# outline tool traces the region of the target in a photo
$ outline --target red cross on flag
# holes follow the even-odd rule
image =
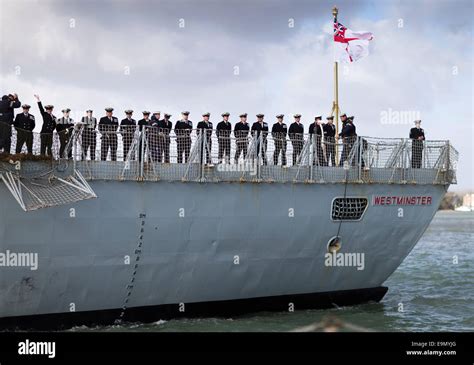
[[[348,62],[350,63],[358,60],[368,55],[369,53],[368,47],[370,42],[373,38],[373,33],[362,31],[353,31],[343,26],[342,24],[335,21],[334,24],[334,44],[335,60],[341,62]]]

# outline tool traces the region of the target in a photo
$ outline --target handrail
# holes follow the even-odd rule
[[[169,131],[147,126],[140,130],[132,125],[130,130],[116,130],[104,132],[82,128],[71,128],[71,133],[66,139],[57,133],[43,134],[32,132],[32,146],[22,145],[22,152],[31,151],[33,155],[42,155],[43,159],[58,160],[60,156],[64,163],[71,159],[75,167],[82,172],[87,179],[118,179],[188,181],[239,181],[310,182],[340,182],[345,180],[341,173],[344,163],[330,158],[331,152],[344,159],[350,181],[360,183],[427,183],[447,184],[456,182],[456,166],[459,153],[447,140],[414,141],[408,138],[355,137],[333,141],[305,133],[297,139],[279,136],[275,140],[270,132],[263,132],[257,137],[250,134],[236,137],[233,132],[228,136],[217,136],[215,129],[200,133],[195,129],[181,131],[178,136],[174,130]],[[244,155],[243,171],[235,169],[233,174],[225,172],[232,171],[232,165],[239,164]],[[13,129],[11,153],[15,151],[16,131]],[[257,176],[251,175],[244,169],[256,166]],[[225,161],[227,168],[214,168],[216,164]],[[49,143],[49,153],[44,154],[44,143]]]

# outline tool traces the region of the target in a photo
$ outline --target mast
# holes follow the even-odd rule
[[[334,63],[334,95],[333,108],[332,115],[334,116],[334,120],[336,131],[336,136],[338,136],[339,132],[338,126],[339,122],[339,115],[340,109],[339,111],[338,94],[338,63],[336,60]],[[335,5],[332,10],[332,12],[334,23],[337,23],[338,8]],[[338,152],[336,147],[336,161],[338,158]]]

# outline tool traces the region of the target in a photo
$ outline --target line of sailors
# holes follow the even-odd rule
[[[106,108],[106,116],[102,117],[98,123],[91,110],[87,110],[79,125],[83,125],[82,136],[83,159],[89,151],[91,160],[95,160],[96,144],[96,127],[101,133],[101,159],[106,160],[109,152],[113,161],[117,159],[117,128],[122,135],[124,155],[128,157],[137,125],[142,132],[143,126],[157,127],[146,129],[150,131],[149,145],[153,161],[170,163],[170,133],[172,126],[169,114],[164,114],[164,119],[160,119],[160,113],[156,111],[150,119],[150,112],[143,112],[143,118],[137,122],[132,118],[133,110],[125,110],[126,118],[119,123],[117,118],[113,116],[113,108]],[[17,142],[15,150],[19,154],[26,143],[28,154],[33,152],[33,131],[36,123],[35,118],[29,111],[31,107],[26,104],[21,105],[16,93],[1,96],[0,102],[0,152],[10,153],[11,145],[12,125],[17,129]],[[341,118],[343,128],[337,137],[332,116],[326,118],[328,123],[322,124],[322,116],[317,116],[309,128],[309,133],[315,141],[313,163],[325,166],[329,165],[336,166],[335,141],[341,137],[343,141],[343,149],[339,164],[343,165],[353,147],[357,134],[352,118],[342,113]],[[60,143],[59,154],[63,157],[75,126],[73,119],[69,115],[71,109],[62,109],[62,118],[56,118],[53,113],[54,106],[50,105],[43,106],[38,95],[35,95],[43,121],[40,138],[40,155],[52,156],[53,136],[54,129],[58,132]],[[304,142],[303,136],[304,130],[299,113],[294,115],[295,122],[290,125],[289,130],[283,121],[284,115],[280,114],[271,131],[275,144],[273,159],[276,166],[281,153],[282,165],[286,165],[287,134],[293,146],[293,166],[302,151]],[[257,120],[250,129],[246,113],[240,115],[240,121],[234,126],[234,135],[236,139],[236,152],[234,158],[236,164],[241,155],[246,157],[248,149],[248,136],[250,132],[258,138],[262,132],[262,145],[257,145],[257,155],[263,150],[262,159],[266,165],[267,136],[270,131],[262,113],[257,115]],[[187,162],[191,148],[191,132],[194,124],[189,119],[190,112],[182,112],[182,118],[174,125],[177,138],[178,163]],[[228,113],[223,113],[221,122],[216,125],[216,132],[218,139],[218,160],[229,162],[231,149],[230,138],[232,131]],[[409,137],[412,141],[412,156],[411,163],[413,168],[421,168],[425,133],[421,126],[421,120],[415,120],[415,127],[410,130]],[[206,155],[206,163],[210,163],[211,139],[213,128],[209,113],[205,113],[201,122],[197,125],[198,133],[206,129],[208,145],[201,149]],[[22,106],[23,112],[15,116],[13,110]],[[143,147],[140,143],[139,148],[141,157]],[[71,157],[72,152],[69,148],[67,157]],[[361,148],[366,148],[364,139]]]
[[[156,128],[147,128],[150,153],[153,161],[170,163],[170,133],[172,129],[171,114],[164,114],[164,118],[160,120],[161,112],[154,112],[150,119],[151,112],[143,111],[143,118],[138,121],[132,118],[133,110],[125,110],[126,117],[119,123],[118,118],[113,115],[113,108],[105,108],[106,115],[97,122],[92,110],[87,110],[78,127],[82,125],[82,150],[84,159],[89,152],[91,160],[95,160],[96,144],[96,127],[101,133],[101,160],[106,160],[109,153],[112,161],[116,161],[118,144],[117,129],[122,135],[124,157],[129,155],[136,128],[142,131],[144,126]],[[304,127],[301,122],[301,114],[293,115],[295,121],[287,129],[283,113],[276,116],[277,121],[269,132],[269,125],[264,120],[264,114],[256,114],[257,120],[250,126],[247,122],[247,113],[239,114],[240,121],[235,125],[233,132],[236,139],[236,151],[234,157],[236,164],[242,154],[245,159],[248,151],[248,137],[249,133],[258,138],[262,133],[261,144],[256,144],[256,152],[258,156],[262,150],[262,162],[267,165],[267,136],[271,132],[275,145],[272,162],[277,165],[281,153],[281,165],[286,166],[287,135],[293,146],[293,165],[295,165],[304,145]],[[344,127],[337,137],[332,115],[326,118],[328,123],[322,123],[322,117],[318,115],[309,127],[309,134],[316,142],[313,163],[324,166],[336,166],[335,141],[339,137],[344,141],[340,164],[346,160],[355,140],[356,132],[352,117],[342,114],[341,119]],[[38,95],[35,95],[43,121],[40,139],[40,155],[52,156],[53,134],[55,129],[59,136],[60,145],[59,154],[63,156],[72,134],[75,124],[70,115],[70,108],[62,109],[62,118],[56,118],[53,113],[53,105],[43,106]],[[193,129],[193,123],[189,118],[190,112],[183,110],[181,119],[176,122],[174,128],[177,144],[177,163],[188,162],[191,148],[191,133]],[[20,153],[24,144],[26,144],[28,153],[32,153],[33,137],[32,132],[35,127],[35,117],[29,113],[30,105],[22,105],[23,112],[18,114],[12,124],[17,128],[17,138],[16,153]],[[230,113],[223,113],[221,122],[217,124],[215,131],[218,138],[218,160],[230,163],[232,126],[229,120]],[[207,144],[202,146],[203,158],[207,164],[211,164],[211,157],[213,124],[210,120],[210,113],[203,113],[203,120],[197,124],[197,134],[203,133],[206,129]],[[4,149],[9,151],[9,144],[1,145]],[[72,149],[68,150],[68,158],[72,157]],[[141,152],[143,145],[137,146]],[[19,107],[17,102],[13,107]]]

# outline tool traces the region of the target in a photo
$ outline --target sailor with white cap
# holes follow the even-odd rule
[[[170,133],[172,129],[172,123],[170,119],[172,115],[165,112],[164,118],[158,122],[159,134],[159,143],[158,158],[158,162],[163,162],[163,153],[164,155],[164,163],[170,163]]]
[[[267,136],[269,131],[268,125],[264,120],[264,114],[260,113],[256,115],[257,121],[253,123],[251,130],[253,136],[258,139],[256,147],[256,151],[257,157],[260,153],[260,150],[262,150],[262,160],[264,165],[267,165],[266,150],[267,152]],[[260,134],[262,135],[261,139],[262,143],[260,147]]]
[[[421,168],[422,160],[423,146],[423,142],[425,139],[425,135],[424,131],[421,127],[421,120],[415,120],[415,127],[411,128],[410,132],[409,137],[412,141],[412,160],[411,162],[412,168]]]
[[[323,116],[319,115],[315,117],[314,122],[309,127],[309,132],[311,140],[315,145],[314,150],[316,154],[313,160],[313,165],[325,166],[326,162],[323,147],[323,140],[322,138],[324,134],[323,129],[322,121],[322,117]]]
[[[56,118],[53,113],[54,106],[49,104],[43,107],[42,103],[40,99],[39,95],[34,95],[37,101],[38,106],[43,119],[43,123],[42,128],[40,132],[40,154],[44,156],[52,156],[53,133],[56,128]]]
[[[110,150],[111,160],[116,162],[117,158],[117,129],[119,125],[118,118],[113,116],[114,109],[111,107],[107,107],[109,108],[105,108],[106,116],[102,117],[99,122],[99,130],[102,134],[101,139],[101,160],[106,162],[109,150]]]
[[[247,113],[239,114],[240,121],[235,125],[234,130],[234,135],[236,139],[236,151],[234,159],[236,164],[237,164],[241,154],[243,154],[243,158],[245,159],[247,154],[248,138],[250,127],[247,121]]]
[[[137,123],[135,119],[132,118],[133,110],[129,109],[124,111],[126,117],[120,121],[120,132],[122,136],[123,146],[124,160],[126,160],[129,154],[130,148],[133,141]],[[130,160],[135,160],[134,154],[132,154]]]
[[[273,124],[272,129],[272,135],[274,142],[275,148],[273,158],[274,165],[277,165],[280,153],[281,152],[282,157],[281,162],[282,160],[282,166],[286,166],[286,151],[287,143],[286,139],[287,133],[287,125],[283,122],[284,114],[280,114],[276,116],[277,122]]]
[[[183,111],[181,120],[178,120],[175,125],[175,131],[177,138],[177,149],[178,155],[177,160],[178,164],[183,162],[183,153],[184,155],[184,160],[187,164],[188,161],[191,147],[191,134],[193,127],[193,122],[189,118],[190,111]]]
[[[32,154],[33,150],[33,136],[32,132],[35,126],[35,117],[29,113],[30,105],[26,104],[22,105],[23,112],[16,115],[14,125],[17,131],[16,154],[20,153],[24,144],[26,143],[27,149],[28,154]]]
[[[86,110],[86,115],[81,118],[82,130],[82,160],[86,159],[89,151],[90,155],[90,159],[95,161],[96,150],[97,134],[96,130],[97,124],[97,118],[93,116],[93,110],[91,109]]]
[[[151,112],[147,110],[143,110],[145,111],[142,111],[143,118],[138,121],[137,123],[139,130],[141,134],[142,135],[147,133],[147,129],[151,124],[150,116]],[[143,147],[142,140],[142,136],[140,136],[140,140],[138,150],[138,158],[141,163],[142,155],[145,150]]]
[[[201,161],[203,162],[205,157],[206,164],[212,165],[211,155],[212,147],[212,135],[213,125],[211,121],[209,120],[210,116],[209,112],[202,114],[203,120],[198,123],[197,128],[197,134],[205,133],[205,138],[203,135],[202,142],[202,146],[201,151],[204,155],[201,156]],[[204,145],[204,140],[206,141]]]
[[[148,132],[147,136],[148,140],[148,144],[150,156],[153,162],[161,162],[160,153],[160,149],[159,128],[159,124],[161,115],[161,111],[154,111],[150,121],[150,127],[148,128]]]
[[[338,138],[342,138],[343,144],[343,150],[341,156],[340,162],[340,166],[343,166],[345,161],[348,159],[350,151],[351,151],[356,139],[357,134],[356,133],[356,129],[353,123],[354,117],[355,116],[351,116],[344,119],[343,122],[343,126],[342,130],[339,134]],[[356,159],[353,159],[352,163],[355,163]]]
[[[330,160],[332,165],[332,166],[336,166],[335,149],[336,144],[335,137],[336,133],[335,126],[333,122],[335,117],[329,116],[326,118],[327,122],[323,127],[324,137],[324,143],[326,150],[326,156],[328,166]]]
[[[288,132],[289,137],[292,144],[293,150],[292,161],[293,159],[293,165],[296,165],[297,161],[297,158],[300,154],[302,150],[304,142],[304,127],[301,122],[301,114],[294,114],[293,116],[295,121],[290,126]]]
[[[218,151],[218,160],[221,164],[225,158],[226,163],[230,163],[230,157],[231,145],[230,138],[232,126],[229,120],[230,113],[225,112],[221,114],[223,120],[217,124],[216,129],[216,134],[218,138],[218,145],[219,143]]]
[[[64,153],[68,145],[70,140],[72,137],[72,133],[74,125],[74,120],[69,116],[71,109],[67,108],[62,110],[63,116],[57,119],[56,124],[56,129],[58,133],[60,142],[59,157],[64,159]],[[72,158],[72,146],[69,146],[69,150],[67,152],[67,158]]]

